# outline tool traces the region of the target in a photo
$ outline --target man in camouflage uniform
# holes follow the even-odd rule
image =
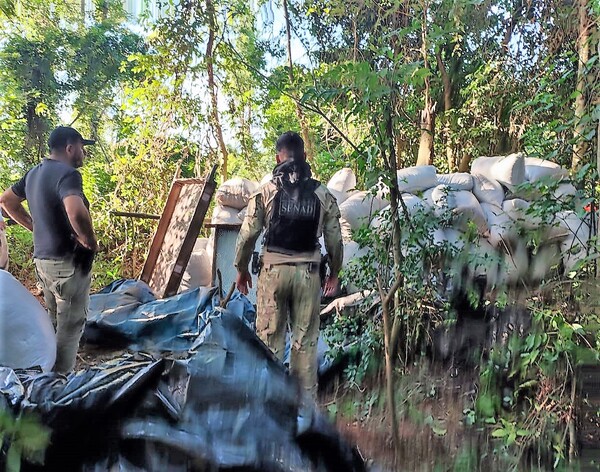
[[[316,395],[317,383],[317,343],[319,331],[319,316],[321,284],[319,269],[321,258],[319,239],[322,234],[329,257],[330,274],[325,281],[324,295],[331,296],[338,290],[338,275],[342,264],[343,250],[339,220],[340,214],[336,200],[324,185],[311,178],[310,167],[307,163],[303,140],[296,132],[286,132],[278,140],[276,146],[277,165],[274,170],[272,180],[261,187],[250,199],[246,216],[237,240],[235,264],[238,271],[236,283],[239,291],[246,295],[252,284],[248,266],[257,238],[265,228],[262,253],[262,267],[258,281],[257,308],[257,331],[259,336],[279,359],[283,359],[288,321],[291,329],[291,372],[299,378],[304,388],[312,395]]]

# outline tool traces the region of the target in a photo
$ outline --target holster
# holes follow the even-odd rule
[[[260,272],[263,265],[263,261],[262,256],[259,252],[255,251],[252,253],[251,266],[251,273],[254,275],[258,275]]]
[[[319,273],[321,282],[321,286],[323,286],[325,282],[326,277],[327,277],[329,258],[328,254],[326,254],[321,257],[321,260],[319,268]]]

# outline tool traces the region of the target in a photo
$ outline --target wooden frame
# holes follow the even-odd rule
[[[140,278],[149,285],[157,298],[165,298],[176,294],[179,288],[183,274],[188,263],[196,240],[200,232],[213,195],[216,188],[215,175],[217,166],[214,166],[206,179],[177,179],[173,181],[168,197],[155,234]]]

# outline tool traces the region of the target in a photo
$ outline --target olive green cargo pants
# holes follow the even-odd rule
[[[321,287],[318,264],[300,263],[293,265],[280,264],[263,267],[259,276],[257,291],[257,334],[281,361],[283,359],[288,321],[291,329],[291,349],[290,370],[292,374],[297,376],[305,390],[314,397],[317,390],[317,345],[319,330],[320,291]]]
[[[84,273],[69,260],[47,260],[35,259],[36,272],[38,280],[42,286],[47,309],[56,330],[57,342],[57,353],[54,372],[67,373],[72,371],[75,365],[77,352],[87,317],[89,302],[89,294],[91,279],[91,272]]]

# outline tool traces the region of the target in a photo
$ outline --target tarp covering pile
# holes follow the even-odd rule
[[[212,311],[220,302],[215,288],[196,288],[165,299],[156,299],[146,284],[138,280],[117,280],[90,298],[90,308],[84,334],[86,342],[108,348],[128,348],[135,351],[144,350],[155,352],[178,352],[190,350],[204,329]],[[228,310],[245,320],[246,324],[254,331],[255,325],[256,311],[248,299],[236,292],[227,305]],[[318,342],[318,375],[324,374],[335,365],[325,354],[329,347],[321,336]],[[285,355],[284,363],[289,364],[290,342],[288,338]]]
[[[115,360],[65,377],[58,374],[0,369],[0,408],[3,400],[12,414],[35,412],[52,431],[52,442],[46,454],[45,466],[46,470],[160,470],[331,471],[364,470],[363,462],[321,415],[312,401],[302,397],[300,387],[255,335],[247,311],[249,301],[239,295],[224,309],[214,307],[212,291],[196,290],[165,300],[139,301],[151,296],[143,284],[123,280],[114,284],[93,299],[96,307],[103,306],[104,317],[95,316],[86,330],[86,336],[107,336],[116,330],[111,327],[136,323],[143,318],[150,319],[148,331],[141,328],[134,334],[140,344],[149,340],[162,348],[190,345],[183,359],[154,359],[148,355],[138,354]],[[192,316],[189,309],[172,310],[160,320],[147,307],[162,304],[194,306],[200,316]],[[126,316],[117,320],[125,311],[138,314],[137,322]],[[118,316],[108,324],[107,310]],[[158,332],[167,329],[169,334],[163,339]],[[118,342],[127,344],[130,340],[121,337]]]

